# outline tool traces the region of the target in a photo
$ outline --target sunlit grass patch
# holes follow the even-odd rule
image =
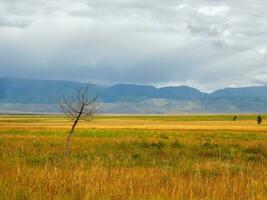
[[[70,124],[61,116],[26,116],[23,122],[23,116],[3,116],[11,119],[0,120],[0,125],[6,125],[0,131],[0,199],[122,199],[241,199],[264,199],[267,195],[267,131],[264,126],[253,125],[255,115],[246,115],[238,116],[240,121],[232,122],[231,116],[227,115],[223,116],[216,115],[214,116],[98,116],[93,123],[98,126],[91,126],[85,123],[78,127],[71,142],[71,153],[67,156],[65,152],[66,137]],[[243,130],[243,124],[242,120],[249,124],[249,130]],[[109,128],[113,123],[117,124],[113,128]],[[237,131],[230,126],[238,126]],[[192,124],[194,129],[189,128]],[[18,129],[16,124],[20,124]]]

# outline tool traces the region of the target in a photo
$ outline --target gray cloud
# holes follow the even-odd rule
[[[0,27],[12,27],[25,28],[29,26],[32,22],[31,20],[18,18],[12,18],[14,17],[9,18],[0,16]]]
[[[264,8],[267,6],[267,2],[263,0],[238,0],[234,1],[226,0],[178,0],[145,0],[79,0],[75,1],[67,0],[42,0],[38,1],[28,0],[0,0],[0,70],[1,76],[53,79],[66,79],[111,84],[122,82],[159,85],[178,84],[187,84],[208,90],[230,86],[260,85],[267,84],[267,71],[265,70],[267,62],[267,14]]]

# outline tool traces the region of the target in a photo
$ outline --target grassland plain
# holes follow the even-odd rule
[[[97,116],[93,122],[84,122],[80,123],[70,145],[72,153],[67,157],[64,153],[66,134],[71,124],[62,116],[34,115],[2,115],[0,119],[0,199],[117,199],[197,199],[235,199],[239,200],[252,199],[267,199],[267,122],[258,127],[255,115],[238,115],[238,121],[232,121],[233,115],[213,115],[151,116]]]

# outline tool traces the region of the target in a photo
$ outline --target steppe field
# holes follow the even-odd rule
[[[237,121],[233,121],[233,115],[208,115],[150,116],[98,116],[91,122],[82,122],[78,125],[74,136],[71,141],[71,152],[69,156],[65,154],[66,137],[70,128],[71,124],[64,116],[50,115],[1,115],[0,120],[0,199],[6,200],[13,199],[23,200],[34,199],[52,200],[57,199],[66,200],[70,199],[125,200],[164,199],[198,200],[202,199],[213,200],[234,200],[267,199],[267,116],[263,116],[263,124],[259,126],[256,121],[256,115],[238,115]]]

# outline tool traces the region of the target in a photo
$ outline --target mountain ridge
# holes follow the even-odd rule
[[[207,113],[256,112],[267,112],[267,86],[234,88],[227,88],[214,91],[210,93],[206,93],[194,88],[186,86],[170,86],[158,88],[148,85],[125,84],[121,83],[109,87],[90,83],[83,83],[72,81],[50,80],[20,79],[14,78],[0,78],[0,112],[59,112],[58,104],[58,100],[63,96],[70,98],[77,88],[88,86],[92,95],[99,93],[99,102],[101,106],[100,112],[107,113],[198,113]]]

